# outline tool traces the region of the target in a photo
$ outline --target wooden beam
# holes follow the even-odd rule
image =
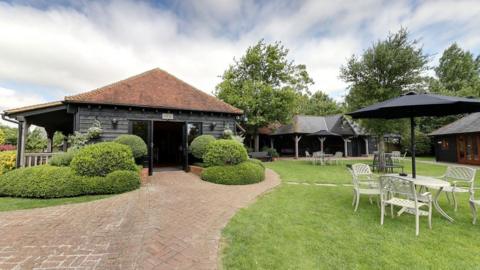
[[[295,135],[294,139],[295,145],[295,159],[298,159],[299,155],[298,152],[299,148],[298,150],[298,144],[302,137],[302,136]]]
[[[369,148],[368,137],[366,138],[364,138],[366,150],[366,154],[368,157],[369,153]]]

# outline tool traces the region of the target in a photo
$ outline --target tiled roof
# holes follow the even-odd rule
[[[447,135],[451,134],[468,133],[480,132],[480,113],[473,113],[453,122],[442,127],[436,130],[429,134],[430,136]]]
[[[33,105],[16,108],[3,111],[8,115],[9,114],[14,114],[22,112],[32,111],[33,110],[49,108],[58,106],[63,105],[63,102],[61,101],[53,101],[55,102],[51,102]]]
[[[67,103],[80,103],[103,104],[133,106],[172,109],[188,110],[212,112],[217,112],[237,114],[242,114],[243,111],[228,104],[190,85],[170,74],[158,68],[146,72],[106,86],[84,93],[64,98]]]

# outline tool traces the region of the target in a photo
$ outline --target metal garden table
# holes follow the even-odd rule
[[[430,187],[434,187],[438,188],[438,190],[433,199],[433,204],[436,210],[444,217],[451,222],[455,220],[447,214],[440,206],[438,200],[441,193],[444,188],[450,186],[450,183],[446,181],[431,177],[418,175],[414,178],[410,176],[401,176],[397,174],[388,174],[386,175],[393,176],[413,181],[416,186],[422,186],[427,188]]]

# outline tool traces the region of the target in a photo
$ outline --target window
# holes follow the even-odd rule
[[[188,144],[190,144],[193,140],[193,139],[202,134],[202,123],[188,123],[187,127],[188,139]]]
[[[149,122],[147,121],[143,121],[135,120],[130,122],[131,124],[130,129],[131,127],[130,133],[134,135],[136,135],[140,137],[148,144],[148,130]]]
[[[441,149],[444,150],[448,150],[449,148],[449,144],[448,139],[442,139],[441,142]]]

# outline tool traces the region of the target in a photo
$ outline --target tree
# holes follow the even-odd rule
[[[311,96],[305,95],[302,96],[303,99],[299,108],[299,114],[322,116],[342,113],[343,109],[341,105],[331,98],[326,94],[321,91],[318,91]]]
[[[245,55],[238,60],[234,60],[234,64],[229,67],[222,75],[222,82],[217,85],[215,93],[217,97],[230,104],[243,110],[246,117],[243,124],[246,126],[247,132],[256,138],[255,148],[258,152],[258,147],[257,128],[276,122],[284,123],[289,121],[296,110],[299,100],[299,96],[308,92],[308,88],[313,82],[306,70],[305,65],[297,65],[292,61],[287,59],[288,51],[279,41],[272,44],[267,44],[261,39],[256,45],[248,48]]]
[[[438,65],[435,69],[435,73],[438,78],[438,81],[433,80],[431,83],[431,88],[433,91],[442,93],[447,95],[458,96],[471,96],[480,97],[480,58],[478,57],[475,59],[472,53],[464,50],[454,43],[443,52]]]
[[[423,52],[415,40],[409,40],[407,30],[401,29],[399,32],[389,35],[386,40],[376,42],[359,57],[354,55],[341,69],[341,73],[340,77],[349,84],[349,92],[346,97],[346,102],[349,110],[352,111],[392,98],[399,96],[407,91],[418,90],[424,81],[423,73],[427,70],[426,66],[428,58]],[[362,119],[361,124],[368,132],[378,137],[379,145],[379,150],[381,158],[384,151],[384,134],[390,132],[399,132],[406,128],[406,121],[374,119]]]
[[[14,128],[6,126],[0,125],[0,130],[2,130],[5,136],[5,139],[4,144],[15,145],[17,144],[17,140],[18,134],[17,135],[18,129],[16,128]]]
[[[33,131],[28,134],[27,141],[25,147],[27,151],[34,152],[42,151],[46,148],[47,144],[47,140],[45,130],[44,132],[43,128],[35,127]]]
[[[472,53],[464,50],[455,43],[444,51],[435,70],[436,78],[429,78],[428,83],[430,92],[453,96],[469,96],[480,97],[480,56],[474,57]],[[442,117],[423,117],[418,120],[419,130],[427,134],[437,129],[462,117],[464,115],[453,115]]]

